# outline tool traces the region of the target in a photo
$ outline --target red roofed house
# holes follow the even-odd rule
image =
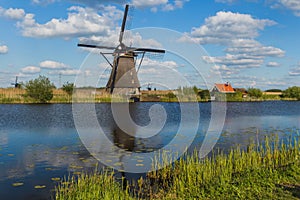
[[[219,95],[217,94],[222,94],[235,93],[235,91],[232,87],[230,83],[226,82],[228,83],[222,84],[215,84],[215,85],[211,91],[211,100],[218,100],[215,98]]]

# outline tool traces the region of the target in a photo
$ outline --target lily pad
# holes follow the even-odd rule
[[[84,167],[80,166],[79,166],[72,164],[69,166],[69,168],[74,169],[82,169]]]
[[[27,167],[30,168],[34,168],[35,166],[35,164],[28,164]]]
[[[82,173],[78,171],[77,172],[73,172],[74,175],[80,175]]]
[[[25,184],[21,182],[15,182],[17,183],[13,183],[12,186],[16,187],[23,186]]]
[[[115,166],[122,166],[124,164],[122,162],[118,162],[113,165]]]
[[[37,185],[33,187],[36,189],[42,189],[47,187],[44,185]]]
[[[69,149],[67,148],[69,147],[65,146],[59,149],[59,150],[63,151]]]

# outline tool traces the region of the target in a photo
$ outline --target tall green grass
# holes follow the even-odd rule
[[[209,199],[248,198],[253,199],[276,198],[279,190],[278,186],[285,178],[289,180],[284,173],[289,172],[294,176],[291,178],[297,180],[293,184],[300,184],[300,170],[299,151],[300,145],[298,140],[293,140],[288,144],[281,142],[277,139],[270,142],[268,137],[258,149],[254,144],[249,145],[247,150],[243,151],[239,148],[233,149],[226,155],[221,152],[215,152],[211,158],[199,159],[197,150],[190,156],[186,158],[182,158],[174,163],[174,166],[170,166],[159,171],[153,171],[147,175],[152,180],[152,184],[157,185],[163,190],[158,191],[156,198],[163,199]]]
[[[112,172],[105,171],[91,176],[85,175],[80,176],[77,180],[70,178],[71,183],[67,185],[61,184],[56,191],[56,199],[139,199],[143,198],[150,199],[295,199],[300,198],[300,144],[298,138],[296,138],[287,143],[277,139],[271,140],[266,137],[263,143],[259,147],[251,143],[245,151],[238,148],[232,149],[227,155],[220,151],[214,152],[211,157],[200,159],[196,150],[192,155],[187,155],[174,162],[174,164],[157,171],[148,172],[145,179],[138,180],[135,184],[127,185],[127,187],[122,189],[121,185],[125,182],[120,183],[115,180]],[[166,163],[159,163],[158,160],[169,163],[171,158],[166,153],[162,152],[160,158],[156,158],[153,163],[153,167],[157,168]]]
[[[115,181],[114,174],[113,172],[105,171],[99,174],[96,172],[91,175],[86,174],[82,174],[77,177],[72,177],[67,180],[62,181],[56,189],[56,194],[55,198],[58,200],[94,200],[99,199],[103,200],[132,199],[127,191],[128,191],[128,188],[124,190],[122,189],[121,184]]]

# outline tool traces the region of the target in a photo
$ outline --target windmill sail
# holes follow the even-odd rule
[[[119,41],[121,45],[122,43],[124,34],[126,22],[129,8],[129,5],[126,5],[125,8],[125,10],[122,23],[121,29],[119,37]]]
[[[84,47],[101,49],[105,49],[114,50],[112,54],[114,57],[114,61],[113,61],[111,74],[106,86],[107,90],[111,93],[123,95],[127,95],[135,97],[139,95],[140,87],[140,83],[137,76],[137,72],[135,67],[135,63],[137,54],[142,53],[148,52],[153,53],[165,53],[165,50],[159,49],[144,48],[134,47],[128,47],[123,43],[123,39],[126,23],[129,7],[129,5],[126,5],[124,14],[121,28],[119,38],[119,45],[116,47],[101,46],[97,45],[83,44],[78,44],[79,47]],[[101,55],[108,61],[108,59],[102,53]]]

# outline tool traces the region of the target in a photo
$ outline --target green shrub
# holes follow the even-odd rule
[[[26,89],[26,96],[27,96],[33,99],[37,102],[41,103],[45,103],[49,101],[53,98],[53,89],[55,88],[54,84],[50,82],[50,81],[47,77],[43,76],[40,75],[39,77],[26,83],[25,87]]]

